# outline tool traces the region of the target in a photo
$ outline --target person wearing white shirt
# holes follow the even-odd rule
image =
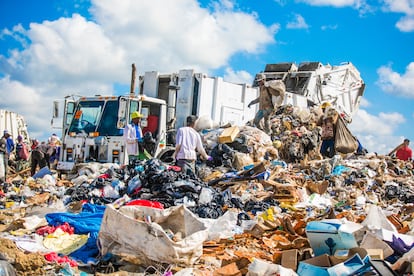
[[[213,159],[206,152],[202,144],[201,136],[194,128],[197,118],[196,116],[191,115],[186,118],[187,126],[179,128],[176,135],[176,148],[173,156],[175,157],[176,161],[176,165],[182,168],[187,174],[189,169],[193,173],[195,173],[195,164],[197,157],[197,152],[200,153],[201,157],[205,160],[211,161]]]
[[[123,137],[125,142],[127,157],[129,158],[125,161],[128,165],[129,159],[137,159],[139,155],[139,142],[141,142],[143,137],[142,132],[140,125],[140,121],[143,116],[142,114],[137,111],[131,113],[131,118],[132,122],[131,123],[126,125],[123,132]]]

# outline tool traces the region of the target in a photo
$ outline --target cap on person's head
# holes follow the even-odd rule
[[[266,75],[262,73],[260,73],[256,75],[256,80],[257,82],[266,80]]]
[[[195,123],[197,119],[197,116],[193,115],[191,115],[187,117],[186,122],[187,120],[187,125],[190,125]]]
[[[135,111],[131,113],[131,119],[142,118],[143,116],[144,115],[138,112],[139,111]]]
[[[3,135],[7,135],[8,134],[9,135],[10,134],[8,130],[4,130]]]
[[[18,141],[22,141],[23,139],[24,138],[20,135],[18,135],[17,138]]]

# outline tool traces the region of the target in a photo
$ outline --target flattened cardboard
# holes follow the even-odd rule
[[[239,126],[234,126],[224,129],[220,136],[218,138],[218,142],[223,144],[224,143],[229,143],[233,142],[235,138],[236,138],[240,131],[238,127]]]

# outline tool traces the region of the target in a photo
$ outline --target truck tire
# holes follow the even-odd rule
[[[172,164],[176,162],[175,161],[172,156],[173,156],[174,152],[175,152],[175,148],[173,147],[167,147],[159,153],[156,157],[158,159],[163,162],[168,164]]]

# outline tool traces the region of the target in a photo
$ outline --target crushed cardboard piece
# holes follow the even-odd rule
[[[233,127],[225,128],[221,134],[218,138],[218,142],[222,144],[225,143],[229,143],[233,142],[235,138],[236,138],[240,131],[239,127],[237,126],[231,126]]]

